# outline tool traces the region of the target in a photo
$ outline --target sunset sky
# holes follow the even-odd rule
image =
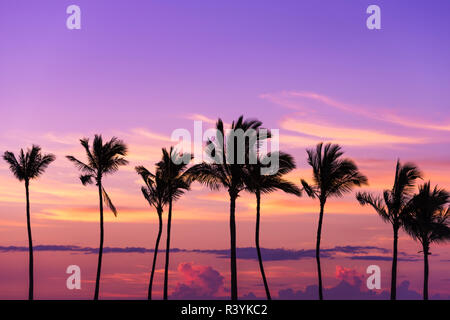
[[[105,215],[105,246],[119,252],[105,253],[100,297],[112,299],[145,299],[153,253],[138,248],[153,249],[157,231],[157,216],[139,192],[141,183],[133,168],[139,164],[152,170],[164,147],[172,146],[171,133],[179,127],[193,132],[195,120],[203,121],[204,130],[212,127],[219,116],[228,124],[242,115],[261,120],[265,128],[280,129],[280,149],[293,155],[298,168],[287,177],[298,185],[301,177],[311,182],[311,171],[306,161],[306,150],[321,141],[339,143],[370,181],[363,190],[378,193],[392,186],[396,160],[415,162],[424,173],[424,179],[450,190],[450,56],[450,2],[446,0],[425,1],[341,0],[224,1],[64,0],[0,0],[0,153],[39,144],[45,153],[54,153],[57,159],[40,179],[31,183],[32,227],[35,250],[36,299],[93,298],[99,231],[98,195],[94,186],[82,187],[75,167],[64,157],[69,154],[86,159],[78,139],[100,133],[107,139],[116,136],[128,143],[130,164],[103,182],[119,212],[117,219],[109,210]],[[181,250],[172,254],[169,293],[174,298],[229,298],[228,222],[229,204],[226,192],[210,191],[196,182],[188,193],[174,204],[172,247]],[[372,299],[365,285],[367,266],[375,264],[382,269],[382,289],[372,293],[384,298],[389,289],[392,229],[369,208],[359,206],[353,194],[327,202],[322,241],[325,296],[331,297],[355,294]],[[263,196],[261,242],[269,284],[275,298],[308,298],[307,286],[316,285],[316,268],[313,254],[318,215],[318,202],[281,193]],[[0,160],[0,299],[22,299],[27,297],[27,241],[24,185],[15,179],[5,162]],[[399,297],[420,298],[423,278],[423,265],[420,246],[402,232],[399,241]],[[432,246],[430,261],[430,296],[450,299],[450,245]],[[255,254],[250,248],[238,251],[239,296],[264,298],[264,291]],[[238,248],[254,247],[255,198],[243,192],[237,203]],[[73,3],[82,8],[82,30],[66,29],[66,8]],[[66,289],[66,267],[73,264],[82,267],[82,290]],[[372,3],[381,6],[382,30],[368,30],[366,8]],[[162,297],[164,254],[159,255],[154,297]]]

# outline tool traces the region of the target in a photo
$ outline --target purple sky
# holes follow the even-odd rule
[[[69,153],[84,158],[78,138],[102,132],[106,137],[117,135],[130,145],[129,166],[107,180],[106,186],[119,210],[119,218],[107,217],[105,246],[117,247],[134,246],[152,248],[156,232],[156,216],[147,206],[139,192],[140,184],[132,166],[143,164],[151,168],[160,155],[160,147],[171,145],[170,134],[177,128],[193,129],[193,120],[204,120],[205,129],[221,116],[227,124],[242,114],[260,119],[268,129],[280,128],[280,147],[294,156],[299,167],[288,178],[298,184],[300,178],[311,179],[305,149],[322,140],[340,143],[368,177],[370,184],[365,190],[378,193],[391,186],[396,158],[417,163],[432,182],[450,190],[450,119],[448,111],[450,98],[450,1],[364,0],[227,1],[185,0],[176,1],[118,0],[0,0],[0,152],[11,151],[37,143],[47,152],[56,153],[57,159],[42,178],[32,185],[32,214],[36,245],[78,245],[92,247],[98,246],[98,218],[96,194],[92,188],[83,188],[77,179],[78,171],[63,157]],[[223,194],[209,191],[196,184],[191,192],[176,203],[173,246],[183,249],[227,249],[229,244],[227,225],[228,204]],[[317,202],[277,193],[263,199],[263,247],[310,250],[314,245],[317,216]],[[351,193],[346,198],[329,201],[324,224],[323,248],[348,245],[391,248],[391,229],[368,208],[359,207]],[[13,178],[5,163],[0,161],[0,246],[26,246],[23,186]],[[105,297],[139,297],[144,294],[150,256],[133,253],[130,271],[118,252],[107,262]],[[228,260],[201,253],[195,255],[180,253],[171,267],[173,273],[172,292],[181,288],[177,284],[198,285],[192,278],[203,272],[212,272],[218,281],[224,276],[224,284],[213,296],[226,295],[229,282]],[[316,283],[315,267],[312,260],[268,262],[268,276],[275,292],[283,290],[286,297],[307,297],[307,286]],[[69,258],[84,257],[78,262],[89,268],[88,275],[93,278],[94,256],[75,255],[65,252],[42,252],[36,266],[41,271],[51,264],[63,273],[56,276],[47,271],[39,281],[54,281],[48,290],[38,285],[38,296],[49,298],[67,297],[63,272]],[[22,252],[0,253],[0,290],[6,298],[26,297],[26,257]],[[433,249],[430,293],[448,295],[450,250],[448,244]],[[374,261],[353,260],[339,256],[325,261],[325,287],[330,290],[339,284],[334,270],[347,267],[350,282],[364,274],[366,266]],[[254,198],[244,194],[238,201],[238,247],[253,247]],[[263,295],[255,262],[241,261],[241,294]],[[400,281],[411,281],[411,289],[421,292],[422,264],[418,262],[401,262]],[[73,3],[81,7],[82,30],[68,30],[66,8]],[[381,30],[368,30],[366,9],[371,3],[381,6]],[[400,250],[416,255],[419,246],[402,233]],[[388,289],[389,262],[383,261],[383,291]],[[92,282],[87,282],[86,290],[78,296],[91,297]],[[140,292],[136,294],[131,284],[138,283]],[[193,275],[186,271],[185,266],[193,266]],[[157,278],[158,291],[162,281]]]
[[[219,112],[224,118],[234,118],[238,113],[257,114],[270,127],[274,107],[258,98],[259,94],[300,89],[325,94],[339,100],[374,108],[396,109],[398,113],[430,121],[442,121],[449,99],[449,71],[450,22],[447,16],[450,6],[449,1],[414,1],[376,1],[382,11],[382,31],[370,31],[365,27],[366,7],[374,1],[141,1],[75,1],[82,9],[82,30],[74,31],[65,29],[66,7],[74,1],[4,1],[0,1],[0,104],[9,108],[1,130],[5,132],[25,126],[31,131],[46,127],[58,130],[127,128],[151,125],[156,130],[172,130],[168,123],[176,126],[182,123],[178,116],[188,113],[204,114],[215,118]]]

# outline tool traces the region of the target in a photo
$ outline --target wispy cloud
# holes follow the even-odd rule
[[[380,261],[391,261],[392,259],[392,257],[386,256],[369,255],[365,256],[354,256],[349,258],[352,260],[361,260]],[[417,261],[421,261],[422,259],[418,257],[400,257],[396,259],[399,261],[412,262]]]
[[[308,103],[304,101],[305,99],[313,102],[317,102],[328,107],[334,108],[344,112],[369,118],[375,120],[389,123],[411,128],[439,131],[450,131],[450,124],[446,123],[435,123],[427,122],[410,118],[406,118],[393,113],[387,108],[376,108],[377,112],[370,111],[365,107],[342,102],[322,94],[304,91],[281,91],[283,92],[272,94],[269,93],[260,95],[260,98],[270,101],[278,105],[291,109],[301,111],[307,111],[309,107]],[[304,99],[299,101],[296,98]]]
[[[190,114],[186,116],[187,119],[195,121],[202,121],[206,123],[213,124],[215,124],[217,120],[215,119],[213,119],[201,114]]]
[[[390,261],[392,259],[390,255],[390,250],[385,248],[374,246],[337,246],[332,248],[326,248],[321,250],[321,257],[326,258],[333,259],[338,257],[356,260]],[[315,258],[315,249],[307,249],[295,250],[280,248],[261,248],[262,255],[265,261],[302,260],[300,259]],[[98,252],[98,248],[75,246],[77,245],[37,245],[33,247],[35,251],[66,251],[78,253],[93,254]],[[210,254],[214,255],[218,258],[229,258],[230,251],[226,249],[188,249],[173,248],[170,252],[175,253],[183,252],[186,253],[197,253]],[[147,253],[154,252],[154,249],[141,247],[105,247],[103,253]],[[242,247],[237,249],[237,258],[244,260],[258,260],[257,253],[255,247]],[[0,246],[0,252],[26,252],[29,247],[21,246]],[[404,261],[419,261],[420,257],[403,252],[399,252],[399,260]],[[377,252],[377,255],[372,254]]]
[[[140,136],[154,140],[165,142],[172,142],[172,141],[169,136],[167,136],[157,133],[147,130],[149,129],[141,128],[137,128],[132,130],[132,133],[136,134]]]
[[[284,129],[302,134],[316,137],[318,139],[353,146],[381,145],[390,144],[413,144],[424,143],[427,141],[423,138],[413,138],[384,133],[378,130],[352,128],[337,126],[325,122],[319,123],[313,123],[306,121],[290,118],[286,118],[281,121],[281,127]]]

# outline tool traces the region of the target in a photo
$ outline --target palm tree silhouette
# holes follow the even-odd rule
[[[119,167],[129,163],[124,157],[127,153],[127,147],[123,142],[114,136],[109,142],[103,143],[102,135],[95,135],[92,147],[90,149],[88,137],[80,140],[81,145],[85,150],[87,157],[87,164],[81,161],[72,156],[67,156],[67,159],[71,161],[81,172],[80,178],[81,182],[84,186],[95,182],[98,188],[100,216],[100,241],[94,300],[98,300],[102,260],[104,235],[103,201],[117,217],[117,211],[110,198],[103,187],[102,180],[104,176],[112,174],[118,171]]]
[[[266,174],[261,174],[261,169],[268,166],[273,155],[269,153],[269,154],[258,160],[256,164],[248,164],[247,167],[246,182],[246,190],[256,195],[256,219],[255,242],[257,251],[260,270],[264,285],[267,299],[271,300],[270,292],[264,270],[260,247],[260,214],[261,194],[267,194],[279,190],[299,196],[301,195],[300,189],[290,182],[284,179],[283,176],[295,169],[295,162],[291,155],[280,152],[278,153],[279,165],[277,171]]]
[[[415,240],[419,241],[422,246],[422,250],[424,257],[424,276],[423,299],[428,301],[428,286],[429,266],[428,257],[430,254],[430,244],[450,241],[450,208],[444,208],[450,202],[450,194],[446,191],[435,186],[432,190],[428,182],[419,187],[419,192],[410,201],[407,206],[408,213],[403,220],[403,225],[406,232]]]
[[[341,159],[343,153],[340,146],[336,144],[327,144],[323,147],[323,143],[318,143],[315,149],[307,149],[308,159],[308,164],[313,168],[313,185],[309,185],[303,178],[301,182],[306,193],[312,198],[318,198],[320,205],[320,212],[317,232],[316,249],[316,258],[318,273],[319,300],[323,300],[322,281],[320,259],[320,248],[321,234],[324,210],[325,205],[328,198],[333,196],[340,197],[351,191],[354,186],[360,186],[367,183],[367,178],[360,173],[355,163],[350,159]]]
[[[230,217],[229,221],[230,235],[230,258],[231,280],[231,300],[238,300],[237,276],[236,245],[236,231],[235,212],[236,200],[240,192],[245,189],[245,164],[239,163],[238,158],[243,156],[247,160],[247,154],[251,148],[250,144],[245,146],[245,155],[239,154],[239,147],[237,143],[237,138],[233,135],[239,131],[249,135],[249,141],[254,141],[258,135],[256,131],[261,127],[262,123],[256,120],[244,120],[242,115],[237,121],[232,123],[231,130],[225,142],[225,133],[223,121],[219,118],[216,124],[216,137],[207,141],[207,149],[213,161],[204,162],[193,166],[185,172],[191,181],[197,181],[208,186],[211,190],[218,190],[222,187],[228,190],[230,201]]]
[[[155,247],[151,273],[150,278],[148,292],[148,300],[152,300],[152,289],[155,269],[158,251],[162,230],[163,225],[162,220],[163,208],[168,202],[167,185],[163,179],[161,170],[157,170],[155,174],[153,174],[144,167],[143,166],[139,166],[135,168],[137,172],[142,178],[146,186],[141,187],[141,190],[145,199],[147,200],[149,204],[155,208],[157,212],[159,223],[159,227]]]
[[[190,184],[187,177],[184,173],[188,163],[192,159],[192,155],[188,153],[184,154],[177,152],[172,146],[169,151],[163,147],[162,151],[163,155],[161,161],[157,163],[157,170],[161,172],[161,176],[166,186],[167,190],[168,214],[166,248],[165,257],[164,288],[163,299],[168,300],[168,275],[170,251],[171,227],[173,202],[180,198],[190,187]]]
[[[383,197],[379,196],[375,196],[369,193],[357,193],[356,197],[361,205],[371,205],[384,221],[393,225],[393,255],[391,277],[391,292],[390,296],[391,300],[396,300],[396,294],[397,263],[398,241],[398,232],[402,224],[402,220],[405,215],[405,208],[410,198],[416,180],[421,178],[421,173],[415,165],[411,163],[407,163],[402,166],[399,160],[397,161],[394,184],[391,190],[385,190],[383,193]]]
[[[4,153],[3,158],[9,165],[11,171],[18,180],[25,183],[26,199],[27,226],[29,249],[29,300],[33,300],[34,294],[34,275],[33,271],[34,267],[33,252],[32,235],[31,231],[30,210],[29,187],[31,180],[36,179],[43,174],[46,168],[55,160],[55,156],[52,154],[42,154],[40,146],[33,145],[31,149],[27,149],[26,154],[23,149],[21,149],[17,159],[13,153],[8,151]]]

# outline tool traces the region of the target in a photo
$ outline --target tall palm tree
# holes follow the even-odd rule
[[[173,202],[180,198],[190,187],[190,184],[185,174],[185,170],[189,162],[192,158],[192,155],[187,153],[183,154],[171,147],[169,151],[163,147],[162,152],[162,159],[157,164],[157,170],[161,172],[161,176],[165,184],[167,189],[168,215],[165,256],[164,289],[163,296],[164,300],[168,300],[168,275],[170,251],[171,230],[172,212]]]
[[[432,190],[428,182],[419,187],[419,192],[413,197],[408,205],[408,213],[403,221],[404,228],[411,237],[421,243],[424,257],[424,276],[423,299],[428,301],[428,286],[429,266],[428,257],[430,254],[430,247],[431,243],[438,243],[450,241],[450,207],[445,208],[450,200],[450,194],[443,189],[439,189],[436,185]]]
[[[25,152],[21,149],[17,159],[13,153],[8,151],[4,153],[3,158],[9,165],[11,171],[18,180],[25,183],[26,201],[27,226],[29,250],[29,300],[33,300],[34,292],[34,279],[33,268],[34,270],[32,235],[31,231],[30,210],[29,187],[31,180],[36,179],[43,174],[46,168],[55,160],[55,156],[52,154],[42,154],[40,146],[34,145]]]
[[[167,189],[167,185],[163,179],[161,170],[157,170],[155,174],[153,174],[144,167],[143,166],[139,166],[135,168],[137,172],[142,178],[144,180],[145,186],[141,187],[141,190],[145,199],[148,201],[149,205],[155,208],[158,216],[159,226],[155,247],[151,273],[150,278],[148,292],[148,300],[152,300],[152,289],[155,269],[157,257],[162,231],[163,224],[162,220],[162,216],[164,207],[168,202]]]
[[[79,141],[85,150],[87,157],[87,164],[81,161],[72,156],[67,156],[67,159],[71,161],[81,172],[80,178],[81,182],[84,186],[95,183],[98,188],[100,216],[100,241],[94,300],[98,300],[102,260],[104,236],[103,200],[111,210],[117,217],[117,211],[110,198],[103,186],[102,181],[103,177],[115,173],[120,167],[129,163],[124,157],[127,153],[127,147],[124,142],[115,137],[104,143],[101,135],[95,135],[92,147],[90,147],[88,138],[84,138]]]
[[[267,299],[271,301],[271,295],[264,270],[260,247],[260,220],[261,194],[267,194],[279,190],[298,196],[302,195],[300,189],[290,182],[282,178],[284,175],[292,171],[296,167],[295,162],[291,155],[285,153],[279,152],[277,156],[279,163],[278,169],[274,172],[270,172],[267,174],[262,174],[261,170],[265,165],[270,163],[268,159],[271,159],[273,155],[269,153],[268,155],[261,157],[267,159],[258,159],[256,164],[247,164],[246,186],[246,190],[256,195],[256,221],[255,240],[260,270],[264,285]]]
[[[342,159],[343,152],[341,146],[334,144],[327,144],[323,147],[323,143],[318,143],[315,149],[307,149],[308,159],[308,164],[313,168],[313,185],[309,185],[303,178],[301,182],[305,191],[310,197],[319,199],[320,209],[319,219],[317,232],[316,249],[316,258],[318,273],[318,279],[319,299],[323,300],[321,267],[320,262],[320,248],[322,225],[325,205],[328,198],[333,196],[340,197],[351,191],[354,186],[360,186],[367,183],[367,178],[361,174],[356,165],[351,159]]]
[[[239,162],[237,158],[243,156],[238,154],[241,149],[234,134],[240,131],[255,137],[262,124],[259,120],[244,120],[242,115],[237,121],[232,123],[231,129],[226,138],[223,121],[219,118],[216,124],[216,138],[208,140],[207,149],[211,157],[208,161],[193,166],[187,170],[187,174],[190,180],[199,182],[206,185],[213,190],[218,190],[221,188],[227,189],[230,200],[230,216],[229,220],[230,236],[230,258],[231,280],[231,300],[238,300],[237,276],[236,245],[236,232],[235,211],[236,201],[241,191],[245,189],[245,164]],[[243,151],[247,153],[251,145],[247,145]],[[249,141],[253,141],[251,136]],[[245,160],[248,155],[244,155]]]
[[[391,277],[391,287],[390,296],[391,300],[396,300],[396,294],[397,263],[398,241],[398,232],[402,225],[402,220],[406,213],[405,209],[413,191],[414,186],[417,179],[421,178],[421,173],[417,167],[411,163],[405,163],[403,166],[398,159],[395,174],[394,184],[391,190],[386,190],[383,192],[383,196],[375,196],[369,193],[357,193],[356,197],[361,205],[371,205],[384,221],[390,223],[393,228],[393,255]]]

